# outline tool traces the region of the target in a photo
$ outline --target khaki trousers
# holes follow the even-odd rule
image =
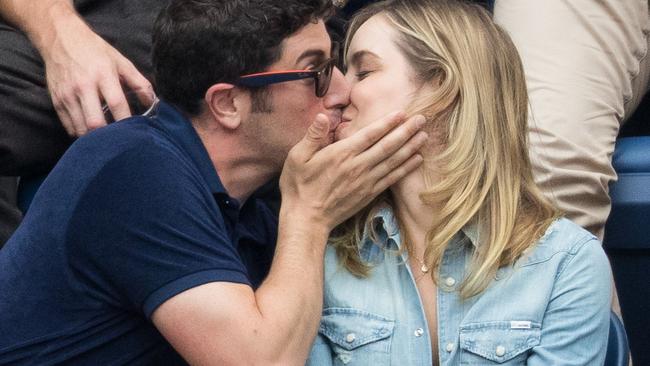
[[[531,157],[537,182],[554,203],[566,212],[567,216],[602,239],[606,220],[610,210],[608,184],[617,178],[610,162],[620,125],[631,115],[648,89],[650,66],[648,54],[650,27],[648,0],[496,0],[494,12],[495,21],[508,31],[519,51],[525,69],[530,101],[530,114],[529,118]]]

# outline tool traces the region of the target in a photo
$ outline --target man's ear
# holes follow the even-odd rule
[[[224,128],[230,130],[234,130],[238,128],[243,118],[243,114],[248,112],[244,110],[245,102],[241,100],[244,96],[241,89],[232,84],[224,83],[213,84],[206,92],[205,97],[206,104],[215,120]]]

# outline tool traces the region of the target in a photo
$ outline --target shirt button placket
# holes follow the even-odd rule
[[[445,285],[450,288],[451,288],[456,284],[456,280],[452,277],[447,277],[445,280]]]
[[[454,343],[450,342],[448,343],[447,343],[445,348],[446,352],[451,353],[454,349],[454,345],[455,347]]]

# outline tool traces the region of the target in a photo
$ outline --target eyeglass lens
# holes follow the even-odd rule
[[[339,56],[340,44],[336,41],[332,43],[330,59],[327,63],[322,71],[318,74],[316,86],[316,95],[319,97],[323,97],[327,92],[329,88],[331,81],[334,66],[338,66],[340,61]]]
[[[323,70],[319,72],[316,85],[316,95],[319,97],[323,97],[328,91],[331,79],[334,63],[330,60],[328,61]]]

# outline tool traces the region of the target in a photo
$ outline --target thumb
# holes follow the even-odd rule
[[[330,121],[326,115],[319,113],[316,117],[314,121],[309,127],[305,136],[298,144],[300,149],[307,159],[314,155],[318,151],[330,143],[329,132]]]

